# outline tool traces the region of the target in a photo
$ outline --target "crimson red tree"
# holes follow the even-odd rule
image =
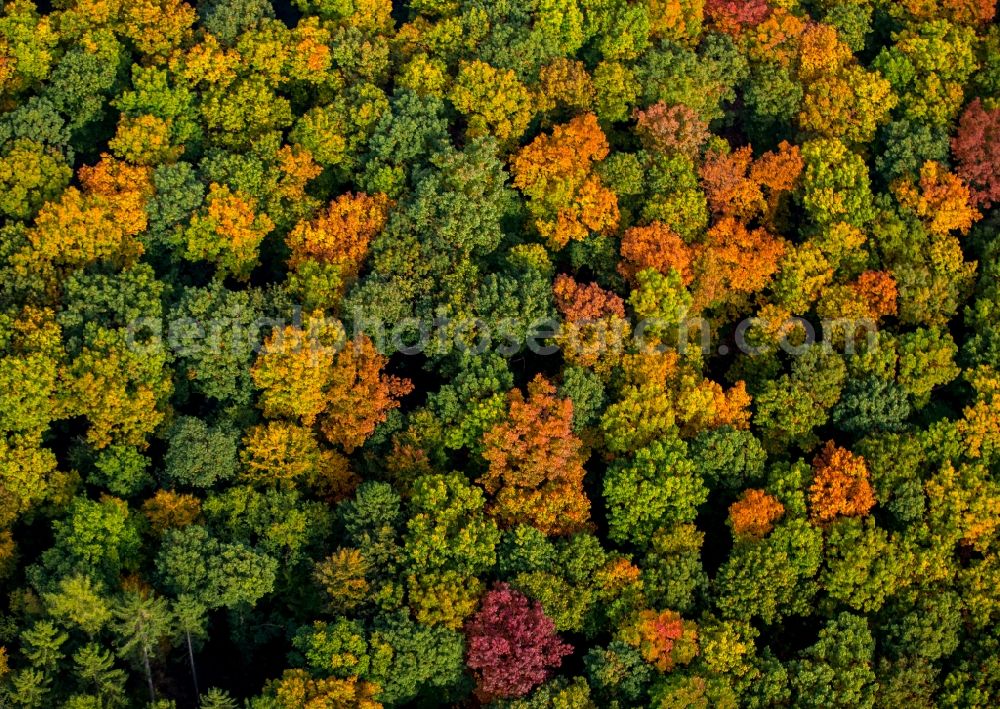
[[[530,601],[525,595],[504,583],[498,583],[483,598],[480,608],[465,625],[467,641],[467,664],[474,674],[480,699],[486,701],[502,698],[523,696],[547,679],[561,664],[563,657],[571,653],[573,648],[558,637],[553,621],[545,615],[539,603]]]

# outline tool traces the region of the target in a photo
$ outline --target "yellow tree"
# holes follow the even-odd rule
[[[382,373],[389,359],[377,351],[369,337],[362,335],[340,348],[343,330],[325,323],[321,317],[311,319],[308,330],[291,326],[271,334],[251,371],[254,384],[262,390],[260,404],[266,416],[298,419],[308,427],[317,422],[327,439],[349,453],[362,444],[385,418],[390,410],[399,406],[399,398],[413,390],[410,381]]]

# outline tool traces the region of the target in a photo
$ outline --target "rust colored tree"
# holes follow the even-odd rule
[[[644,110],[635,112],[636,132],[644,146],[648,149],[666,154],[679,153],[693,158],[710,136],[707,123],[691,108],[682,104],[670,106],[661,101]]]
[[[695,308],[724,301],[729,293],[753,293],[765,287],[778,269],[780,260],[786,251],[785,241],[761,228],[749,229],[741,222],[729,217],[722,219],[709,230],[707,243],[701,254],[696,266],[699,287],[695,293]]]
[[[287,237],[287,242],[291,252],[289,263],[293,268],[307,260],[312,259],[340,266],[342,278],[351,278],[356,276],[367,253],[370,242],[385,227],[391,202],[385,194],[368,195],[361,193],[356,195],[346,194],[338,197],[314,220],[299,222]]]
[[[620,249],[622,260],[618,266],[619,273],[633,282],[637,273],[648,268],[652,268],[665,275],[672,269],[677,271],[684,285],[689,285],[693,279],[692,263],[693,251],[675,232],[661,222],[656,221],[648,225],[632,227],[626,231],[622,239]]]
[[[582,530],[589,518],[589,501],[583,490],[585,456],[582,452],[582,443],[572,431],[573,405],[571,399],[556,397],[556,388],[539,374],[528,386],[527,399],[519,389],[509,393],[509,414],[507,420],[494,426],[483,438],[483,457],[489,462],[489,468],[479,481],[493,497],[488,509],[503,526],[527,523],[550,535],[567,534]]]
[[[596,283],[580,284],[569,275],[561,274],[554,279],[553,292],[557,308],[567,321],[594,320],[609,316],[625,317],[624,302],[619,296],[603,289]]]
[[[960,118],[957,134],[952,141],[951,147],[957,162],[957,174],[968,184],[975,204],[987,208],[1000,201],[1000,106],[988,111],[984,109],[979,98],[975,98],[967,107]]]

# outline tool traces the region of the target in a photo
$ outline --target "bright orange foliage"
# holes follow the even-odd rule
[[[644,610],[639,612],[634,622],[622,630],[622,636],[625,641],[638,649],[646,660],[663,672],[669,671],[676,665],[686,664],[698,655],[697,629],[694,623],[683,619],[678,612],[668,610],[660,611]]]
[[[788,10],[777,6],[765,20],[744,30],[743,37],[747,43],[749,56],[759,61],[772,61],[787,67],[794,59],[799,51],[799,39],[807,27],[804,21]]]
[[[758,184],[747,176],[752,160],[752,147],[744,146],[726,154],[714,151],[710,152],[699,172],[708,200],[709,207],[714,214],[749,219],[761,211],[765,205],[763,195]]]
[[[666,275],[671,269],[678,271],[684,285],[690,284],[694,276],[692,269],[693,251],[676,233],[663,223],[657,221],[645,226],[638,226],[629,228],[623,236],[620,249],[623,261],[618,264],[618,272],[631,281],[639,271],[652,268]]]
[[[766,215],[768,219],[772,217],[781,196],[797,188],[804,165],[798,146],[794,146],[783,140],[779,145],[777,151],[770,151],[760,156],[750,168],[750,180],[760,185],[767,204]]]
[[[131,165],[114,159],[107,155],[102,155],[101,160],[93,166],[84,166],[79,169],[77,174],[85,193],[89,196],[104,198],[125,231],[130,234],[136,234],[146,229],[148,220],[145,209],[146,202],[153,193],[151,168]]]
[[[927,161],[921,168],[919,181],[916,185],[909,179],[901,180],[893,185],[893,191],[902,206],[911,210],[926,223],[929,230],[933,233],[942,235],[954,230],[964,234],[983,215],[974,207],[969,188],[960,178],[944,169],[940,164],[934,161]]]
[[[33,251],[26,255],[29,260],[42,259],[58,264],[77,267],[103,260],[110,260],[122,265],[134,262],[143,253],[143,247],[134,237],[147,227],[145,203],[152,194],[151,173],[150,168],[134,166],[104,156],[96,165],[80,167],[78,174],[83,189],[68,187],[59,200],[45,204],[36,217],[35,226],[28,234]]]
[[[699,288],[695,295],[695,304],[706,305],[722,300],[728,292],[752,293],[762,289],[777,271],[779,262],[786,250],[785,241],[761,228],[750,230],[742,223],[730,217],[725,217],[715,224],[707,233],[708,241],[700,256],[695,270],[699,276]]]
[[[349,193],[340,196],[331,203],[326,211],[313,220],[300,222],[286,238],[292,253],[288,264],[294,268],[306,259],[315,259],[341,265],[343,277],[356,277],[367,252],[370,242],[384,227],[387,221],[391,202],[386,195],[379,193],[371,196],[361,193],[354,195]]]
[[[529,198],[529,208],[535,217],[536,229],[556,248],[562,247],[571,239],[583,239],[590,233],[608,233],[617,226],[619,215],[616,195],[601,184],[600,178],[591,172],[593,163],[602,160],[608,153],[608,143],[593,114],[587,113],[554,128],[551,135],[542,134],[514,156],[511,166],[515,186]]]
[[[531,524],[546,534],[568,534],[582,530],[589,519],[589,501],[583,489],[585,455],[582,451],[582,444],[572,431],[573,404],[569,398],[559,398],[553,385],[539,374],[528,386],[528,397],[516,389],[508,394],[509,414],[507,420],[495,426],[483,436],[483,457],[489,462],[489,470],[478,480],[493,497],[488,510],[502,525]]]
[[[730,524],[734,535],[738,537],[757,539],[761,538],[770,532],[773,528],[774,523],[782,517],[785,511],[783,505],[774,497],[759,489],[746,489],[740,498],[729,507]]]
[[[869,471],[864,458],[836,445],[831,440],[813,461],[814,477],[809,496],[811,518],[819,522],[828,522],[840,515],[857,516],[866,514],[875,504],[874,493],[869,480]]]
[[[898,294],[896,282],[892,275],[883,271],[871,271],[861,274],[851,286],[857,294],[859,300],[867,305],[872,320],[877,320],[883,317],[897,314],[897,302]]]

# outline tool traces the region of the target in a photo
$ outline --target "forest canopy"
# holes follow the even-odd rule
[[[0,706],[30,709],[365,709],[444,706],[507,709],[1000,707],[1000,33],[993,0],[189,0],[10,0],[0,9]]]

